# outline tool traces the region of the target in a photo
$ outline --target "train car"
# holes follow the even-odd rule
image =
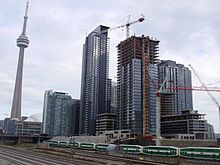
[[[80,148],[80,142],[76,142],[70,141],[68,145],[68,147],[73,148]]]
[[[91,150],[95,149],[95,145],[97,145],[95,143],[81,142],[80,145],[80,149],[91,149]]]
[[[67,148],[69,143],[68,141],[60,141],[59,143],[59,147]]]
[[[53,140],[49,140],[48,142],[49,146],[59,147],[59,141]]]
[[[124,153],[126,153],[139,154],[143,152],[143,147],[138,145],[131,145],[125,144],[121,144],[120,147],[122,147]]]
[[[198,159],[205,159],[216,160],[220,160],[220,148],[216,148],[204,147],[184,147],[186,148],[181,148],[180,151],[180,156],[183,157]]]
[[[49,141],[47,140],[43,140],[43,142],[41,143],[45,144],[49,144]]]
[[[102,151],[107,152],[107,147],[110,145],[106,143],[99,143],[95,145],[95,150],[100,151]]]
[[[179,154],[179,149],[177,147],[167,146],[145,146],[147,147],[143,147],[143,154],[150,155],[165,156],[170,156],[170,157],[174,156],[178,156]]]

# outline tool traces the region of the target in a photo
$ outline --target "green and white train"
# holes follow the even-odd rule
[[[139,154],[143,153],[143,147],[138,145],[131,145],[125,144],[121,144],[120,146],[123,150],[125,153],[135,154]]]
[[[171,157],[178,156],[179,154],[179,149],[177,147],[167,146],[145,146],[147,147],[143,147],[143,154],[149,155],[153,155],[166,156]]]
[[[157,156],[174,157],[178,157],[176,156],[187,158],[196,159],[200,159],[219,160],[220,162],[220,148],[202,147],[189,147],[179,148],[171,146],[146,146],[134,145],[122,144],[121,143],[120,148],[122,148],[123,152],[129,154],[136,154],[153,155]],[[64,141],[48,140],[50,141],[45,141],[42,143],[46,143],[51,146],[57,147],[70,148],[74,148],[90,150],[98,151],[103,152],[107,152],[109,144],[103,143],[99,143],[79,142],[72,142]]]
[[[188,147],[184,148],[180,148],[180,156],[190,158],[201,159],[205,159],[220,160],[220,148],[216,148],[204,147],[205,148],[197,147]]]

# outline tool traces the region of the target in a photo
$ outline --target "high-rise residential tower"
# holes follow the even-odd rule
[[[28,15],[28,3],[30,2],[27,2],[25,14],[24,18],[23,29],[21,34],[17,40],[17,46],[20,48],[19,53],[19,57],[17,69],[16,81],[15,83],[13,99],[11,113],[11,118],[18,118],[20,121],[21,117],[21,107],[22,89],[22,78],[23,70],[24,52],[25,48],[27,48],[29,44],[29,41],[27,36],[26,35],[26,31]]]
[[[79,125],[80,109],[80,100],[76,99],[71,99],[68,107],[69,124],[69,136],[75,136],[79,135]]]
[[[117,83],[116,82],[112,82],[111,89],[111,113],[116,113],[117,111]]]
[[[51,90],[45,92],[44,96],[43,115],[43,133],[46,133],[55,136],[68,136],[69,134],[69,121],[71,117],[70,115],[69,117],[69,103],[71,99],[71,96],[66,93],[60,92],[54,92]]]
[[[109,48],[108,27],[100,25],[86,37],[85,45],[84,43],[83,48],[82,72],[81,83],[81,96],[80,119],[80,135],[95,135],[95,133],[97,114],[106,113],[110,111],[110,99],[111,85],[111,81],[108,77],[109,65]]]
[[[158,75],[157,62],[159,41],[144,36],[140,37],[133,36],[121,42],[118,46],[118,61],[117,84],[117,103],[119,114],[119,129],[130,129],[132,134],[143,134],[148,135],[155,134],[156,128],[156,94],[157,86],[153,85],[153,82],[157,81]]]
[[[175,61],[167,60],[163,60],[158,64],[159,68],[159,82],[163,81],[166,76],[169,81],[165,82],[163,90],[163,92],[171,94],[173,94],[174,102],[174,104],[172,112],[170,111],[167,115],[176,114],[181,114],[181,112],[187,110],[191,110],[193,109],[192,90],[177,90],[178,88],[182,88],[186,87],[188,88],[192,88],[191,72],[188,68],[181,64],[177,64]],[[162,114],[166,115],[166,113]],[[163,109],[160,110],[163,111]]]

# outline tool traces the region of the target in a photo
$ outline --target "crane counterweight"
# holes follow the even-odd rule
[[[139,22],[143,22],[144,21],[144,17],[140,18],[139,17]]]

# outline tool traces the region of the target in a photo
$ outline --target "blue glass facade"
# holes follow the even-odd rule
[[[142,105],[142,77],[141,73],[142,67],[142,60],[140,59],[133,59],[131,65],[132,70],[131,75],[131,82],[129,82],[131,91],[131,93],[129,97],[130,104],[129,106],[130,110],[129,110],[131,115],[129,115],[131,118],[131,127],[128,129],[131,129],[132,127],[133,132],[142,132],[143,130],[142,131],[143,120],[139,120],[143,118]]]
[[[151,80],[150,83],[150,98],[149,102],[150,108],[150,133],[154,135],[156,134],[156,93],[158,88],[156,84],[155,86],[155,79],[157,82],[158,78],[158,65],[154,64],[150,64],[149,67],[149,72]]]
[[[160,82],[164,80],[166,76],[168,78],[168,82],[165,83],[163,90],[163,92],[173,93],[174,95],[175,100],[174,103],[175,104],[172,115],[173,114],[181,114],[181,112],[185,110],[189,110],[193,109],[192,90],[178,90],[178,88],[182,88],[186,87],[188,88],[192,88],[191,72],[188,68],[181,64],[178,64],[174,61],[166,60],[168,61],[161,61],[159,65],[159,78]]]
[[[43,133],[46,133],[55,136],[68,136],[69,132],[69,125],[68,106],[71,99],[71,95],[70,97],[67,93],[58,92],[54,92],[50,90],[51,91],[46,91],[44,97],[43,117]]]
[[[159,41],[153,40],[148,37],[137,37],[133,36],[122,42],[118,45],[118,72],[117,79],[118,77],[117,88],[117,103],[119,118],[119,129],[126,129],[130,130],[132,134],[137,135],[143,134],[148,135],[155,134],[156,126],[156,94],[157,86],[152,86],[151,78],[157,80],[158,77],[157,60],[158,47]]]
[[[108,27],[100,25],[86,37],[85,45],[84,43],[83,48],[82,72],[81,83],[81,96],[80,119],[80,126],[79,130],[81,135],[95,135],[96,131],[96,124],[97,114],[105,113],[110,111],[110,102],[111,82],[108,78],[109,62],[109,45],[108,30],[107,32]]]

